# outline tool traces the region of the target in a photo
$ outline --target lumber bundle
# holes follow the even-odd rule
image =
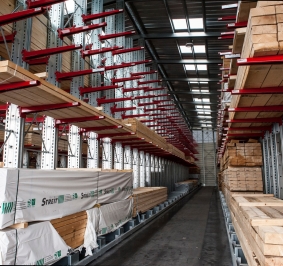
[[[175,191],[189,191],[195,187],[198,186],[199,182],[199,179],[189,179],[191,180],[186,180],[181,182],[175,183]]]
[[[200,168],[198,167],[189,167],[189,174],[200,174]]]
[[[223,171],[222,174],[222,180],[221,180],[227,188],[231,191],[258,191],[262,192],[263,190],[262,172],[261,167],[229,167]]]
[[[87,224],[87,215],[86,211],[82,211],[71,215],[66,216],[62,218],[55,219],[50,221],[53,226],[55,229],[65,242],[66,244],[72,248],[76,248],[80,246],[84,243],[84,237],[85,231]]]
[[[262,166],[262,151],[261,144],[259,143],[228,143],[225,151],[223,156],[221,160],[221,169],[222,171],[226,169],[230,166]]]
[[[249,18],[242,50],[241,55],[242,58],[256,57],[270,55],[282,54],[283,41],[281,27],[281,20],[283,13],[283,6],[281,1],[262,1],[265,2],[276,2],[277,6],[272,5],[266,6],[260,0],[257,7],[250,10]],[[275,87],[282,86],[283,78],[282,79],[283,64],[260,64],[262,65],[244,66],[239,66],[234,89],[252,88]],[[252,94],[250,95],[232,95],[231,107],[269,106],[282,104],[283,95],[263,94]],[[270,113],[266,112],[249,112],[251,113],[241,112],[239,113],[229,112],[229,119],[251,118],[278,117],[282,116],[282,112],[274,112]],[[258,122],[255,126],[261,126]],[[243,124],[243,126],[247,126],[247,124]]]
[[[132,195],[134,200],[133,203],[133,217],[134,217],[139,213],[143,213],[149,210],[155,206],[167,200],[167,188],[165,187],[141,187],[133,190],[133,195]]]
[[[276,198],[269,194],[247,194],[245,195],[233,195],[230,204],[231,218],[242,248],[249,265],[283,265],[283,204],[282,200]]]

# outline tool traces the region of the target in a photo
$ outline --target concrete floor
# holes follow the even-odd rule
[[[140,230],[135,234],[128,238],[98,259],[89,265],[106,266],[126,265],[137,266],[177,266],[188,265],[192,266],[199,265],[206,265],[228,266],[232,265],[228,239],[226,234],[224,220],[217,189],[213,187],[204,187],[190,199],[184,199],[177,204],[167,212],[159,217],[151,223]]]

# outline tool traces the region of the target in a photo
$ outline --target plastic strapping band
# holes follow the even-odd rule
[[[17,249],[18,241],[18,236],[17,229],[15,229],[16,233],[16,245],[15,249],[16,247],[15,254],[14,265],[16,265],[17,255],[18,247]]]
[[[17,182],[16,197],[15,204],[14,219],[13,224],[15,224],[16,213],[17,209],[17,199],[18,195],[19,181],[19,170],[17,170],[18,172],[18,178]]]

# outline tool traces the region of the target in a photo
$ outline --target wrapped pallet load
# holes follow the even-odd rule
[[[68,254],[69,247],[65,243],[50,223],[46,221],[32,224],[25,228],[17,229],[7,228],[0,231],[0,261],[1,265],[51,265]]]
[[[116,172],[111,174],[106,172],[96,171],[67,171],[22,169],[12,169],[0,168],[1,183],[0,187],[1,191],[0,198],[1,209],[0,218],[0,230],[13,224],[17,223],[49,220],[63,217],[84,210],[93,208],[95,204],[108,203],[126,199],[132,194],[132,172]]]
[[[91,255],[94,248],[98,247],[96,240],[96,236],[100,236],[114,231],[123,225],[127,222],[132,218],[133,204],[133,198],[128,199],[109,204],[102,205],[98,208],[93,208],[86,211],[87,215],[87,223],[85,233],[84,242],[84,246],[86,249],[86,255]]]

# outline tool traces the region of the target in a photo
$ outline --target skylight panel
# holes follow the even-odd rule
[[[207,65],[203,64],[200,65],[199,63],[197,66],[197,68],[200,72],[201,71],[207,70]]]
[[[185,66],[186,70],[195,70],[195,65],[191,64],[186,64]]]
[[[205,53],[206,52],[205,45],[194,45],[193,48],[194,48],[194,52],[197,53]]]
[[[172,19],[174,28],[175,28],[175,30],[187,29],[187,26],[186,19]]]
[[[190,30],[191,29],[203,29],[203,19],[201,18],[193,18],[189,19]]]
[[[206,52],[205,47],[205,45],[194,45],[193,48],[194,48],[194,52],[197,53],[204,53]],[[180,45],[181,54],[182,53],[192,53],[192,47],[190,46]]]

